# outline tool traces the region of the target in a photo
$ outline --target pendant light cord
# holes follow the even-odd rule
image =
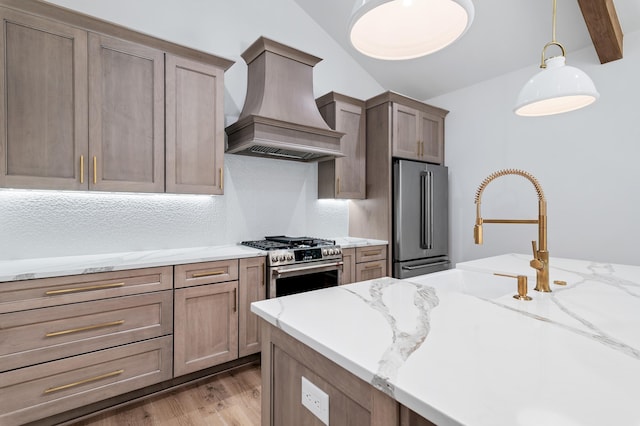
[[[552,14],[552,41],[545,45],[542,51],[540,68],[546,69],[546,60],[545,55],[546,49],[550,46],[554,45],[560,48],[562,53],[562,57],[566,56],[565,49],[561,44],[556,41],[556,26],[557,4],[557,0],[552,0],[553,5]]]

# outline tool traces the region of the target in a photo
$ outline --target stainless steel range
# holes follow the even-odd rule
[[[241,244],[251,247],[268,251],[267,262],[267,281],[269,286],[267,293],[269,298],[276,297],[340,285],[343,266],[342,253],[341,247],[331,240],[306,237],[271,236],[259,241],[245,241]]]

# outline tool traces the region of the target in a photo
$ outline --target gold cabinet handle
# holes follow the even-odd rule
[[[190,276],[193,278],[197,278],[211,276],[221,275],[226,273],[226,271],[224,270],[219,270],[215,271],[210,271],[198,273],[194,273]]]
[[[262,268],[261,284],[264,288],[266,280],[265,267],[265,263],[263,263],[261,264]]]
[[[340,179],[338,176],[337,181],[337,194],[339,195],[341,190],[340,185]]]
[[[83,184],[84,182],[84,155],[81,155],[80,158],[80,183]]]
[[[70,293],[88,291],[111,288],[122,287],[126,284],[123,281],[118,283],[113,283],[81,287],[72,288],[56,290],[47,291],[44,295],[54,295]]]
[[[54,332],[46,333],[44,337],[53,337],[63,335],[70,334],[78,332],[114,326],[124,324],[125,320],[114,321],[105,323],[70,329]]]
[[[420,155],[421,157],[424,156],[424,141],[421,141],[421,153]]]
[[[93,184],[96,184],[97,182],[97,157],[95,156],[93,156]]]
[[[375,251],[367,251],[362,253],[362,255],[367,257],[370,256],[376,256],[381,254],[381,251],[377,250]]]
[[[419,140],[415,143],[417,143],[417,155],[420,156],[420,142]]]
[[[222,189],[224,188],[224,175],[223,168],[221,168],[219,169],[219,173],[220,179],[219,188]]]
[[[365,269],[370,269],[379,268],[380,266],[379,264],[376,264],[372,265],[368,265],[363,268]]]
[[[44,390],[44,394],[50,393],[67,389],[78,386],[103,379],[116,376],[121,374],[125,371],[123,369],[97,376],[61,386],[54,387]]]

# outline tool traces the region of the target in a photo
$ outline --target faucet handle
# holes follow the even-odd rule
[[[533,257],[534,257],[530,262],[530,266],[535,269],[538,270],[542,269],[544,265],[543,266],[543,261],[539,260],[538,255],[537,244],[535,240],[532,241]]]

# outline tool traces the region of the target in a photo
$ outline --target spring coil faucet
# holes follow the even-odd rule
[[[475,198],[476,210],[476,222],[474,228],[474,240],[476,244],[483,244],[483,223],[522,224],[538,224],[538,230],[539,250],[535,240],[532,242],[533,258],[530,262],[530,266],[536,270],[536,285],[534,289],[541,292],[551,292],[549,284],[549,254],[547,248],[547,222],[546,201],[543,190],[536,178],[528,172],[516,169],[503,169],[493,173],[483,180],[476,192]],[[505,175],[516,175],[524,177],[532,183],[537,193],[538,199],[538,220],[521,219],[483,219],[481,216],[481,199],[483,191],[493,180]]]

